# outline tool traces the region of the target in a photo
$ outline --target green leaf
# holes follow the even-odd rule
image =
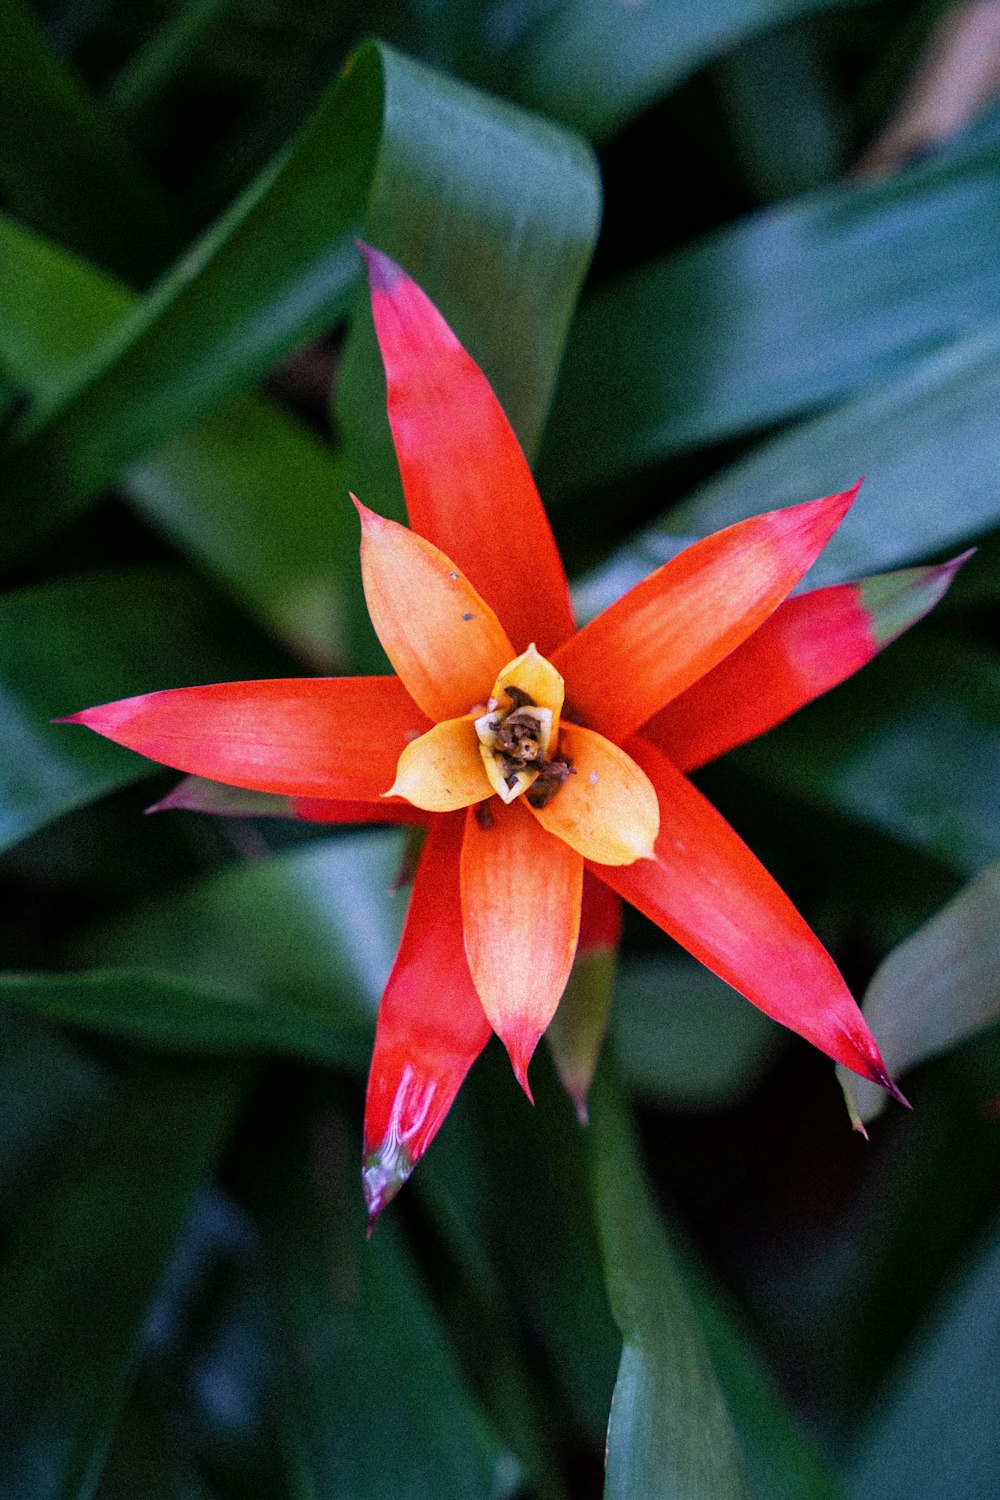
[[[229,616],[195,581],[164,570],[131,569],[71,578],[9,594],[0,601],[0,848],[8,846],[64,813],[153,771],[152,764],[76,727],[50,723],[51,717],[152,688],[267,674],[269,665],[278,666],[246,639],[245,623]]]
[[[711,1109],[735,1103],[751,1089],[781,1044],[782,1034],[775,1025],[702,966],[684,958],[628,959],[619,966],[612,1015],[616,1054],[630,1087],[643,1098],[672,1109]]]
[[[843,1500],[844,1492],[818,1446],[785,1399],[764,1360],[718,1292],[711,1287],[707,1277],[689,1261],[682,1268],[689,1295],[696,1310],[717,1377],[742,1446],[751,1489],[758,1500]]]
[[[988,867],[916,933],[894,949],[878,968],[866,992],[863,1009],[890,1072],[897,1077],[919,1062],[943,1052],[1000,1018],[1000,925],[996,919],[1000,904],[1000,861]],[[838,1075],[852,1114],[865,1123],[880,1114],[884,1106],[884,1092],[838,1067]]]
[[[344,833],[294,851],[226,870],[87,934],[73,953],[78,962],[136,967],[229,997],[229,1005],[219,1014],[219,1027],[237,1026],[242,1008],[246,1038],[296,1039],[296,1050],[322,1045],[322,1037],[356,1039],[360,1028],[370,1031],[381,993],[393,961],[405,898],[390,894],[402,847],[398,834],[384,831]],[[192,1045],[203,1046],[209,1022],[188,1016]]]
[[[593,1160],[595,1207],[602,1243],[609,1300],[624,1341],[608,1431],[605,1500],[633,1500],[637,1497],[668,1495],[690,1500],[724,1500],[747,1497],[737,1441],[721,1396],[699,1323],[686,1293],[665,1234],[649,1195],[625,1110],[607,1072],[598,1075],[592,1097]]]
[[[1000,1349],[1000,1237],[995,1230],[957,1290],[950,1296],[900,1370],[891,1390],[864,1434],[853,1465],[851,1491],[857,1500],[935,1500],[945,1494],[949,1500],[992,1500],[996,1490],[997,1433],[1000,1428],[1000,1387],[996,1379],[997,1354]]]
[[[583,142],[552,125],[452,82],[446,84],[388,51],[384,60],[384,138],[364,223],[365,238],[400,262],[425,290],[487,374],[529,458],[536,451],[551,399],[570,321],[596,238],[600,208],[600,179],[592,152]],[[385,383],[365,286],[359,292],[339,386],[338,415],[347,445],[349,487],[384,513],[405,519],[399,476],[385,411]],[[385,663],[360,606],[356,660],[368,671]]]
[[[119,115],[127,118],[136,115],[167,87],[212,27],[232,4],[232,0],[185,0],[128,59],[108,89],[108,102]]]
[[[842,581],[954,549],[1000,523],[1000,503],[995,478],[1000,451],[994,416],[1000,391],[1000,325],[994,324],[942,351],[919,360],[899,378],[771,441],[697,491],[669,514],[669,531],[711,531],[757,511],[839,491],[866,475],[861,495],[810,573],[810,585]],[[644,535],[645,552],[656,552],[655,531]]]
[[[93,1495],[123,1402],[148,1307],[197,1190],[221,1149],[241,1094],[240,1075],[204,1065],[159,1061],[138,1065],[98,1127],[82,1134],[32,1201],[0,1271],[0,1331],[8,1388],[1,1419],[6,1483],[19,1500],[60,1500]]]
[[[522,101],[598,137],[610,134],[698,68],[747,37],[811,11],[832,7],[838,0],[716,0],[712,5],[696,5],[687,0],[648,0],[624,13],[597,0],[563,0],[545,8],[539,21],[537,8],[521,5],[504,14],[504,26],[517,37],[515,92]]]
[[[729,766],[755,781],[870,824],[937,857],[958,872],[969,876],[1000,854],[1000,812],[995,795],[995,768],[1000,757],[1000,663],[990,653],[923,628],[893,645],[859,675],[764,737],[733,753]]]
[[[321,441],[299,421],[263,397],[243,396],[145,459],[121,478],[123,490],[138,512],[204,564],[271,628],[320,668],[330,669],[346,652],[342,618],[346,573],[357,572],[355,524],[342,467]],[[0,216],[0,351],[24,389],[39,400],[49,398],[88,354],[128,313],[136,300],[118,283]]]
[[[807,23],[789,25],[750,40],[715,64],[714,77],[727,119],[735,153],[754,196],[765,201],[780,200],[821,187],[839,175],[850,143],[846,136],[846,122],[817,28]]]
[[[584,304],[574,327],[542,464],[543,489],[552,495],[614,480],[676,452],[778,423],[848,396],[910,368],[916,358],[1000,315],[1000,300],[993,271],[993,228],[999,209],[1000,114],[994,112],[994,131],[958,144],[927,162],[872,186],[850,181],[739,221],[671,257],[642,267],[605,286]]]
[[[175,1433],[171,1431],[166,1416],[151,1402],[138,1402],[133,1394],[118,1426],[96,1494],[96,1500],[134,1500],[138,1494],[145,1500],[212,1500],[211,1492],[200,1478],[188,1455],[178,1451]]]
[[[371,1052],[372,1028],[368,1018],[336,1003],[319,1012],[301,1004],[293,993],[282,1000],[265,992],[248,993],[181,981],[142,969],[124,968],[71,973],[0,973],[0,1002],[28,1014],[141,1044],[214,1057],[275,1052],[325,1064],[364,1070]]]
[[[28,1018],[5,1012],[0,1019],[0,1197],[6,1217],[12,1199],[64,1136],[81,1128],[96,1100],[100,1098],[106,1082],[103,1066],[54,1030]]]
[[[366,1246],[355,1142],[357,1120],[335,1105],[313,1111],[291,1150],[272,1152],[265,1173],[259,1214],[280,1316],[284,1382],[282,1434],[291,1492],[301,1496],[350,1495],[353,1500],[381,1500],[390,1494],[435,1500],[498,1500],[518,1487],[517,1463],[502,1449],[475,1406],[443,1332],[391,1222],[382,1222]]]
[[[0,50],[0,178],[6,203],[45,232],[139,285],[160,269],[179,244],[177,225],[168,201],[139,160],[72,73],[51,52],[37,20],[20,0],[0,0],[0,31],[5,42]]]
[[[360,266],[351,236],[361,227],[377,168],[424,185],[417,233],[440,241],[456,232],[470,196],[474,215],[496,194],[499,153],[482,162],[472,149],[498,129],[513,151],[519,131],[502,129],[510,107],[493,104],[375,44],[363,46],[312,116],[300,136],[97,350],[70,382],[28,421],[23,442],[10,459],[6,479],[9,504],[19,506],[20,524],[6,535],[6,559],[22,555],[75,513],[121,472],[229,399],[344,312]],[[454,179],[441,181],[413,153],[426,160],[425,128],[459,132],[443,154]],[[520,202],[535,155],[512,158],[503,175],[518,188],[517,213],[508,202],[503,219],[505,244],[513,226],[521,233]],[[579,148],[555,128],[527,121],[520,129],[553,151],[560,171]],[[511,281],[490,285],[492,316],[501,329],[510,310],[499,301]],[[580,215],[588,239],[593,227],[593,187]],[[531,267],[545,262],[553,247],[550,239],[529,257]],[[404,118],[394,115],[396,97],[403,97]],[[547,389],[554,377],[554,366],[543,371]],[[468,123],[485,109],[486,125]]]

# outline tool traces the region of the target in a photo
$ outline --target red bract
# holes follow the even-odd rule
[[[849,508],[856,489],[748,519],[686,549],[581,630],[575,631],[565,573],[524,455],[486,379],[421,290],[386,256],[368,250],[373,312],[387,378],[388,409],[412,530],[362,508],[362,572],[372,621],[398,676],[250,682],[154,693],[83,711],[73,719],[156,760],[209,781],[184,783],[167,803],[219,812],[239,810],[239,797],[214,783],[271,795],[278,812],[325,821],[427,821],[401,946],[379,1012],[366,1109],[363,1182],[372,1219],[400,1187],[438,1129],[463,1079],[493,1030],[501,1037],[526,1091],[528,1062],[563,993],[575,955],[605,952],[617,939],[616,893],[630,901],[754,1004],[854,1071],[896,1093],[866,1024],[829,955],[750,851],[683,773],[773,725],[859,667],[942,596],[957,564],[921,569],[787,599]],[[583,1112],[586,1069],[568,1083]]]

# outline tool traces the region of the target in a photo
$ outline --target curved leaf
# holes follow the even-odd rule
[[[0,0],[0,179],[6,201],[55,238],[129,279],[141,284],[158,271],[180,241],[177,223],[166,197],[98,104],[89,98],[81,82],[53,55],[37,19],[21,0]]]
[[[993,272],[993,226],[1000,208],[1000,116],[996,113],[991,135],[976,135],[921,165],[873,186],[850,181],[741,220],[667,259],[643,267],[606,286],[585,302],[576,321],[546,443],[541,479],[543,493],[554,494],[610,481],[679,451],[777,423],[845,397],[909,368],[916,358],[1000,315],[1000,294]],[[805,475],[798,495],[829,492],[838,485],[812,489]],[[772,491],[761,510],[781,501]],[[689,529],[683,516],[673,529]]]
[[[212,1056],[275,1052],[327,1064],[363,1070],[371,1050],[372,1027],[363,1014],[347,1013],[337,1004],[320,1013],[295,1001],[297,997],[229,990],[176,979],[143,969],[123,968],[64,973],[0,973],[0,1002],[23,1012],[110,1036],[126,1038],[141,1045]]]
[[[141,1064],[120,1091],[98,1130],[82,1132],[54,1175],[35,1196],[0,1272],[0,1331],[8,1388],[0,1418],[6,1485],[23,1500],[70,1500],[93,1495],[121,1409],[148,1307],[197,1190],[222,1147],[241,1094],[241,1075],[205,1065],[160,1060]]]
[[[148,456],[120,479],[125,495],[142,515],[210,568],[263,621],[319,667],[328,669],[347,652],[343,629],[344,575],[356,571],[356,524],[347,499],[347,479],[337,458],[303,423],[268,399],[246,394]],[[0,215],[0,352],[26,392],[43,401],[57,391],[77,366],[128,314],[136,300],[118,283]]]
[[[539,162],[553,156],[544,181],[552,183],[583,150],[554,127],[533,121],[413,64],[381,44],[361,47],[293,144],[113,332],[58,393],[30,417],[23,442],[8,462],[7,494],[21,517],[1,547],[7,560],[22,555],[75,513],[118,474],[227,400],[345,312],[360,265],[353,241],[371,197],[378,222],[379,170],[406,184],[410,232],[421,242],[459,240],[458,227],[469,217],[466,233],[479,247],[483,205],[498,204],[506,271],[498,284],[496,260],[482,262],[497,338],[516,351],[526,373],[513,384],[532,393],[520,410],[540,423],[544,404],[535,401],[539,376],[547,393],[565,329],[545,316],[541,328],[555,327],[555,337],[532,330],[530,340],[543,351],[537,361],[526,359],[520,336],[531,323],[512,322],[500,296],[533,266],[548,265],[566,217],[585,224],[585,254],[569,277],[560,266],[531,291],[529,303],[541,309],[555,279],[577,285],[592,237],[595,199],[592,163],[584,156],[590,191],[582,209],[565,193],[541,217],[556,228],[535,245],[527,262],[508,255],[512,227],[523,233],[522,195]],[[504,176],[517,197],[497,191]],[[504,364],[513,374],[517,361],[506,356]]]
[[[391,1222],[380,1223],[370,1243],[365,1245],[359,1191],[353,1212],[350,1204],[356,1181],[355,1120],[335,1101],[304,1116],[295,1137],[296,1153],[272,1153],[259,1174],[258,1213],[277,1304],[281,1363],[281,1439],[293,1494],[351,1496],[353,1500],[381,1500],[390,1494],[425,1500],[500,1500],[518,1487],[517,1463],[501,1446],[476,1407],[439,1319],[418,1283],[416,1271]]]
[[[931,919],[883,959],[869,986],[862,1006],[867,1020],[879,1038],[887,1065],[896,1077],[918,1063],[943,1052],[1000,1018],[1000,860],[989,866]],[[852,1116],[865,1123],[883,1111],[881,1091],[837,1069]]]
[[[842,582],[956,548],[1000,524],[1000,496],[996,483],[1000,449],[995,414],[1000,395],[1000,323],[921,360],[895,380],[843,404],[825,417],[805,422],[765,444],[697,490],[652,527],[631,538],[586,579],[578,597],[587,609],[601,606],[677,553],[681,535],[706,533],[731,524],[764,505],[786,504],[867,476],[858,499],[808,576],[810,587]],[[970,586],[975,589],[977,568],[973,565]]]
[[[319,841],[297,851],[231,868],[89,932],[74,951],[74,960],[103,967],[118,962],[231,998],[219,1025],[238,1025],[235,1006],[245,1007],[244,1036],[248,1040],[269,1026],[272,1040],[358,1034],[359,1026],[370,1032],[378,1002],[394,958],[405,899],[387,900],[402,848],[398,834],[352,833]],[[210,1023],[189,1013],[191,1045],[201,1047]]]
[[[595,1205],[603,1252],[609,1299],[624,1342],[608,1430],[606,1500],[632,1500],[639,1496],[668,1495],[690,1500],[745,1500],[747,1494],[738,1447],[701,1332],[646,1186],[622,1103],[607,1075],[599,1074],[591,1097]]]
[[[687,0],[650,0],[621,9],[596,0],[561,0],[544,8],[543,18],[532,25],[535,6],[506,7],[504,28],[514,32],[520,20],[523,33],[515,52],[515,92],[522,101],[598,137],[608,135],[708,61],[756,33],[816,10],[834,8],[839,0],[717,0],[711,5],[696,5]]]
[[[127,695],[154,678],[181,684],[243,675],[266,662],[267,654],[246,637],[245,622],[228,615],[195,581],[164,570],[130,569],[66,579],[9,594],[0,601],[0,847],[8,846],[65,812],[151,773],[150,764],[93,736],[76,733],[49,720],[97,697]]]
[[[990,1500],[996,1489],[998,1427],[1000,1423],[1000,1388],[995,1377],[1000,1335],[1000,1239],[995,1231],[961,1283],[911,1353],[873,1421],[867,1427],[852,1466],[851,1493],[859,1500],[933,1500],[946,1493],[950,1500]]]

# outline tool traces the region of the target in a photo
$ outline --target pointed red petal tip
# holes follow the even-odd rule
[[[399,281],[405,278],[406,274],[400,266],[387,255],[362,241],[356,240],[357,245],[367,264],[371,293],[390,292]]]
[[[362,1169],[362,1183],[368,1220],[367,1237],[370,1238],[380,1214],[396,1195],[410,1176],[415,1164],[405,1146],[391,1131],[380,1145],[373,1150],[366,1149]]]
[[[68,715],[55,717],[50,720],[50,723],[55,724],[87,723],[85,716],[88,710],[84,710]]]
[[[527,1070],[542,1033],[529,1025],[516,1021],[499,1035],[508,1053],[517,1080],[532,1105],[534,1105],[533,1095],[528,1081]]]
[[[872,1081],[884,1088],[889,1095],[906,1108],[912,1111],[912,1105],[891,1077],[880,1060],[879,1064],[872,1064],[869,1076]]]

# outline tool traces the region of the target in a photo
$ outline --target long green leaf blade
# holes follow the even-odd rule
[[[649,1196],[622,1103],[606,1073],[599,1074],[592,1097],[593,1160],[595,1203],[603,1250],[609,1299],[624,1342],[608,1432],[606,1500],[644,1500],[663,1495],[686,1500],[746,1500],[747,1492],[736,1441],[701,1331]]]
[[[52,53],[37,21],[21,0],[0,0],[0,179],[6,200],[46,233],[139,285],[159,271],[180,242],[176,221],[165,195],[74,75]]]
[[[994,862],[921,928],[889,954],[877,970],[866,992],[863,1008],[890,1070],[896,1078],[914,1065],[944,1051],[1000,1018],[1000,862]],[[865,1123],[883,1112],[882,1092],[838,1068],[838,1076],[853,1112]]]
[[[694,5],[685,0],[654,0],[622,10],[594,0],[564,0],[546,10],[542,19],[528,29],[518,48],[515,91],[519,99],[599,138],[610,134],[699,67],[757,32],[819,9],[833,8],[838,0],[717,0],[711,5]]]
[[[611,481],[673,453],[787,420],[857,392],[911,366],[915,358],[1000,314],[992,257],[993,227],[1000,208],[998,118],[991,133],[970,138],[922,165],[875,185],[841,184],[745,219],[660,262],[643,267],[600,290],[581,309],[567,353],[565,371],[547,438],[543,478],[551,494]]]
[[[130,569],[65,579],[8,594],[0,603],[0,848],[9,846],[60,815],[151,773],[152,764],[74,727],[48,722],[90,703],[126,696],[156,685],[180,686],[241,676],[266,675],[269,664],[280,671],[280,660],[246,640],[245,622],[233,619],[196,581],[165,570]]]
[[[123,1087],[97,1132],[83,1135],[25,1214],[0,1274],[0,1347],[4,1348],[6,1393],[0,1420],[8,1492],[26,1500],[84,1500],[94,1492],[124,1398],[148,1305],[197,1191],[220,1151],[240,1096],[240,1075],[203,1065],[160,1061],[143,1063]]]

